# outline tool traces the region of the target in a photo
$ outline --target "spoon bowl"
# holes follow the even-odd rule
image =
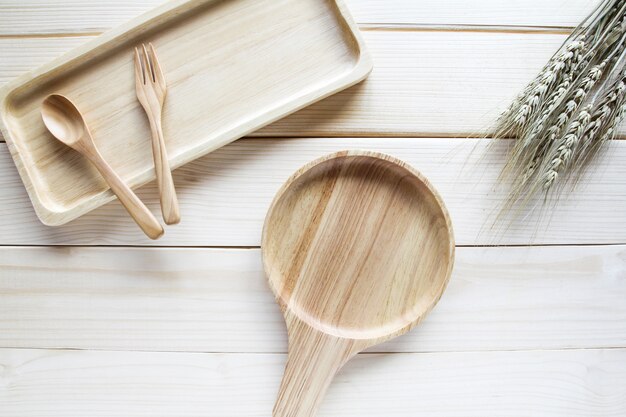
[[[82,115],[73,103],[67,97],[60,95],[50,95],[43,101],[41,110],[43,122],[52,135],[61,142],[73,148],[79,144],[81,139],[85,134],[85,128],[86,124]]]
[[[390,156],[371,152],[340,152],[320,159],[299,170],[278,193],[267,216],[262,241],[264,266],[270,285],[284,314],[289,336],[289,354],[284,377],[273,417],[310,417],[314,415],[325,392],[337,371],[354,355],[372,346],[406,333],[430,311],[441,297],[451,274],[454,256],[454,241],[450,219],[439,195],[422,175],[404,163]]]

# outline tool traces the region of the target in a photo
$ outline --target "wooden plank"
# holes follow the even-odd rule
[[[374,59],[374,70],[365,82],[313,105],[257,133],[262,136],[401,136],[421,137],[438,136],[452,137],[488,134],[491,126],[518,93],[538,72],[564,41],[564,35],[550,34],[506,33],[436,32],[388,32],[368,31],[363,34]]]
[[[364,37],[374,59],[375,70],[365,82],[316,104],[255,134],[256,136],[289,137],[318,136],[397,136],[426,137],[439,136],[452,137],[487,133],[497,117],[524,86],[531,80],[564,40],[564,35],[550,34],[449,32],[394,32],[366,31]],[[75,38],[0,39],[0,80],[7,81],[18,73],[42,64],[53,57],[89,38]]]
[[[82,36],[80,37],[63,37],[41,38],[0,38],[0,82],[0,86],[6,83],[16,77],[26,72],[31,71],[70,50],[94,38],[93,36]]]
[[[342,370],[330,388],[318,415],[341,417],[387,416],[392,417],[502,417],[548,416],[553,417],[622,417],[626,411],[626,350],[607,350],[457,353],[377,355],[359,355]],[[139,417],[152,415],[189,417],[194,416],[265,417],[270,415],[282,375],[285,355],[188,354],[158,353],[1,350],[0,355],[0,413],[13,417],[82,417],[86,415]]]
[[[552,34],[506,33],[432,32],[401,32],[367,31],[364,36],[374,58],[375,70],[365,82],[311,106],[256,133],[252,136],[289,137],[320,136],[398,136],[421,137],[437,136],[450,137],[489,134],[492,124],[513,98],[535,75],[564,40],[564,35]],[[0,39],[0,84],[6,83],[19,74],[37,67],[92,38],[88,37]]]
[[[424,0],[420,1],[408,0],[346,0],[357,22],[364,24],[407,25],[479,25],[571,27],[577,25],[593,8],[600,0],[522,0],[510,3],[493,0],[454,0],[450,1]],[[10,0],[0,0],[0,35],[10,35],[101,32],[119,24],[163,3],[164,0],[135,0],[131,2],[122,0],[110,0],[106,2],[91,0],[22,0],[18,2]]]
[[[600,0],[520,0],[513,2],[505,2],[497,0],[449,0],[445,1],[431,0],[389,0],[385,1],[377,0],[347,0],[356,19],[361,25],[371,24],[375,26],[380,24],[395,25],[444,25],[499,26],[548,27],[576,27],[596,6]]]
[[[440,192],[451,214],[458,245],[597,244],[626,243],[626,141],[614,141],[610,150],[582,180],[578,187],[557,203],[551,195],[544,209],[510,224],[506,221],[494,225],[495,217],[509,190],[506,184],[498,186],[498,178],[505,156],[507,141],[498,142],[490,149],[491,140],[380,138],[308,138],[304,139],[246,139],[223,148],[176,171],[175,178],[180,201],[183,221],[179,226],[167,228],[164,239],[154,242],[144,237],[117,201],[105,206],[63,227],[51,228],[44,226],[38,221],[4,144],[0,144],[0,245],[146,245],[169,246],[259,246],[262,226],[266,212],[275,194],[290,175],[307,162],[330,153],[347,149],[365,149],[391,154],[409,163],[426,175]],[[150,185],[139,191],[139,196],[155,214],[160,211],[156,189]]]
[[[282,317],[266,282],[259,250],[110,248],[5,248],[0,251],[0,348],[58,348],[119,350],[272,353],[286,351],[286,332]],[[403,337],[371,350],[377,352],[415,352],[626,347],[626,246],[580,247],[459,248],[454,272],[449,287],[437,307],[417,329]]]

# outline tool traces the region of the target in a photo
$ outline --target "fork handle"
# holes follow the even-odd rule
[[[180,209],[168,158],[160,118],[155,118],[150,121],[152,136],[152,145],[157,181],[160,194],[160,200],[162,213],[165,223],[169,225],[177,224],[181,221]]]

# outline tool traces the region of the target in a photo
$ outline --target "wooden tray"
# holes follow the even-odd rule
[[[178,167],[308,105],[361,81],[371,72],[372,64],[361,37],[342,0],[181,0],[170,2],[72,51],[49,64],[12,82],[0,91],[0,127],[38,215],[43,223],[52,226],[64,224],[112,200],[114,196],[92,166],[78,154],[54,140],[45,129],[40,114],[40,106],[44,97],[54,92],[69,96],[83,112],[102,154],[132,188],[155,179],[148,121],[135,95],[133,60],[133,47],[147,40],[155,44],[168,84],[168,94],[163,115],[164,131],[172,167]]]

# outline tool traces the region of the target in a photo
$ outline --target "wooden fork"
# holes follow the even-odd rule
[[[148,47],[143,43],[141,54],[139,49],[135,47],[136,94],[148,117],[152,134],[152,146],[158,187],[160,192],[160,200],[163,217],[166,224],[171,225],[180,223],[180,210],[168,159],[162,129],[162,111],[167,89],[165,80],[153,45],[150,43]]]

